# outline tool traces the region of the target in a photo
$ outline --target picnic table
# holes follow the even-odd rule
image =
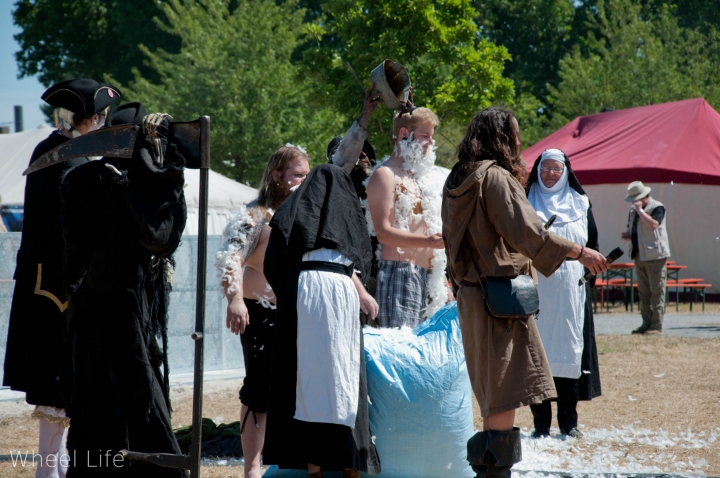
[[[635,292],[637,284],[634,280],[634,261],[624,263],[613,263],[607,271],[596,281],[596,289],[599,288],[601,292],[601,309],[604,304],[609,312],[609,303],[606,299],[611,289],[619,288],[623,290],[623,300],[627,311],[628,305],[631,312],[634,312]],[[679,297],[681,289],[684,295],[692,292],[693,296],[690,300],[690,312],[699,292],[703,302],[702,311],[705,307],[705,291],[710,288],[712,284],[706,284],[702,278],[680,278],[680,271],[687,269],[687,265],[680,265],[673,261],[668,261],[666,267],[665,305],[669,302],[669,288],[676,288],[676,310],[679,310]],[[597,306],[597,300],[595,300],[595,309]]]

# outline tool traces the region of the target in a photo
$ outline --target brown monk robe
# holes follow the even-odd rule
[[[457,297],[459,315],[468,370],[473,389],[484,417],[536,403],[556,395],[552,376],[535,321],[531,318],[510,322],[489,318],[484,309],[478,274],[489,277],[498,276],[534,275],[533,267],[546,276],[552,274],[559,266],[573,247],[573,243],[545,230],[533,208],[526,199],[522,186],[508,172],[491,161],[481,161],[464,171],[461,162],[455,165],[445,184],[442,209],[443,231],[448,259],[448,269]]]

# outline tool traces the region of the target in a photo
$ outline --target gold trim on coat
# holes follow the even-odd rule
[[[68,307],[68,303],[67,301],[63,303],[53,294],[47,291],[41,290],[42,278],[42,264],[38,264],[38,270],[35,288],[34,293],[41,296],[48,298],[54,302],[56,306],[60,309],[60,312],[64,312]]]

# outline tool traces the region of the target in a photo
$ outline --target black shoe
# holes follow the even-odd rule
[[[573,428],[571,429],[565,433],[563,433],[565,436],[574,438],[575,439],[580,439],[584,437],[584,434],[577,428]]]
[[[549,437],[550,435],[549,429],[543,429],[537,430],[539,429],[534,429],[531,435],[531,438],[536,439],[542,438],[545,437]]]
[[[636,329],[631,332],[633,334],[643,334],[647,331],[649,327],[642,326]]]

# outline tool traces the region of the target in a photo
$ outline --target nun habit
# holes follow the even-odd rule
[[[581,288],[577,284],[579,279],[586,271],[577,261],[567,260],[552,276],[539,278],[540,311],[538,326],[556,387],[561,432],[566,433],[577,426],[576,401],[589,400],[601,395],[601,389],[592,308],[592,290],[594,279]],[[598,251],[598,235],[589,199],[573,172],[568,158],[561,150],[551,149],[543,153],[534,164],[526,188],[528,199],[544,223],[553,215],[558,215],[551,228],[553,233]],[[564,163],[564,170],[558,182],[550,188],[545,186],[539,176],[541,164],[548,158]],[[542,411],[549,412],[549,402],[531,407],[538,426],[538,413],[547,417],[542,421],[550,428],[549,416]]]

